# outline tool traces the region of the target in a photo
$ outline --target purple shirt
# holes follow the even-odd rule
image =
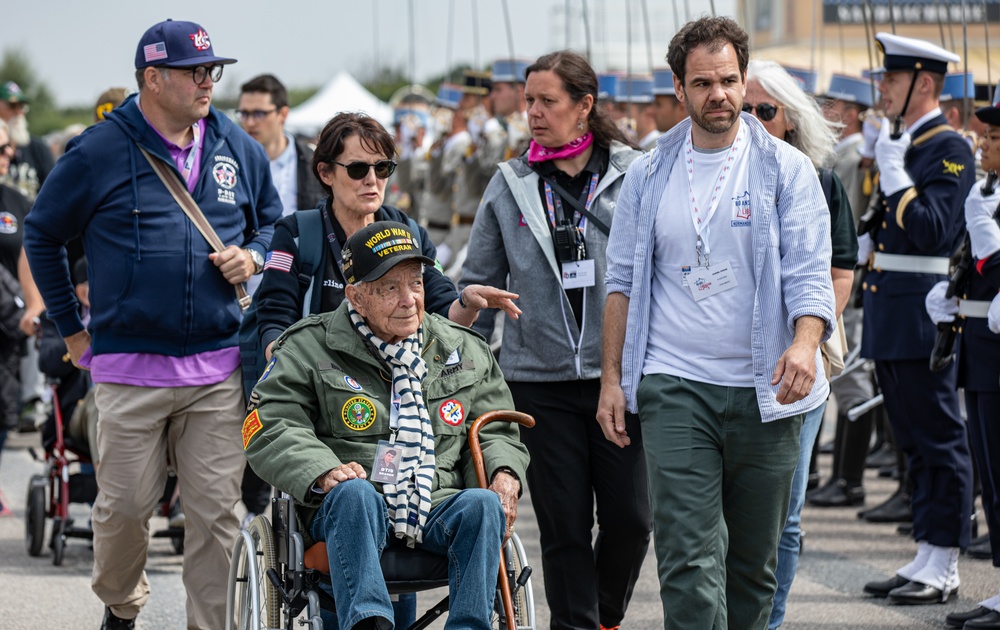
[[[81,365],[90,368],[94,383],[110,383],[146,387],[176,387],[212,385],[226,380],[240,365],[239,346],[234,346],[181,357],[144,353],[112,353],[93,356],[89,348],[80,359]],[[186,183],[190,193],[194,191],[200,173],[202,147],[206,122],[203,118],[196,123],[193,141],[183,148],[169,141],[146,119],[147,123],[163,141],[181,174],[188,170]]]

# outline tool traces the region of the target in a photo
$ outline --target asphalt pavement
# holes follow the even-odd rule
[[[950,612],[973,608],[980,600],[995,594],[1000,586],[1000,574],[988,561],[960,558],[960,595],[946,604],[926,606],[895,606],[862,594],[863,583],[892,576],[893,571],[911,560],[916,548],[912,541],[896,533],[896,525],[871,525],[856,518],[856,508],[806,508],[802,517],[806,534],[798,574],[791,591],[784,628],[795,630],[920,628],[925,629],[945,628],[944,616]],[[26,491],[30,475],[42,472],[45,466],[32,460],[27,449],[37,443],[37,434],[12,434],[0,461],[0,486],[14,514],[0,519],[0,627],[4,630],[33,630],[43,628],[98,629],[104,608],[90,590],[92,553],[86,540],[69,540],[62,566],[52,566],[52,552],[46,547],[40,557],[29,557],[26,551],[24,524]],[[136,626],[143,630],[184,628],[185,624],[182,563],[168,539],[153,539],[146,567],[153,593]],[[623,630],[650,630],[663,628],[655,561],[651,548],[647,556],[627,615],[622,625]],[[528,494],[521,502],[517,528],[534,571],[532,582],[536,606],[536,629],[548,628],[549,616],[545,601],[535,519]],[[867,472],[868,506],[876,505],[891,493],[896,483]],[[433,591],[418,598],[422,606],[438,600],[443,594]],[[73,514],[80,524],[87,520],[86,506],[74,506]],[[150,524],[153,531],[167,527],[165,518],[154,517]],[[821,469],[829,467],[829,456],[821,456]],[[985,524],[980,514],[980,526],[985,533]],[[433,628],[444,628],[440,621]]]

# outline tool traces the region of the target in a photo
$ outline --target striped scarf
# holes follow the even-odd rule
[[[422,396],[421,384],[427,373],[427,365],[420,355],[422,348],[422,327],[412,336],[396,344],[390,344],[376,337],[353,306],[348,302],[348,308],[352,323],[360,335],[376,350],[392,369],[393,392],[400,397],[397,433],[393,436],[394,446],[400,453],[397,484],[383,484],[383,492],[387,502],[396,537],[405,540],[410,547],[422,541],[422,533],[431,505],[431,487],[435,472],[434,435],[429,415]]]

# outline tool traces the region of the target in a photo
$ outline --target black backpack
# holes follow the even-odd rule
[[[18,280],[4,267],[0,265],[0,347],[7,349],[17,346],[24,341],[25,337],[19,326],[24,310],[25,304]]]
[[[315,311],[320,293],[315,287],[316,277],[322,273],[321,267],[323,239],[316,236],[323,234],[322,217],[318,208],[298,211],[291,215],[297,221],[299,237],[295,239],[299,254],[300,268],[298,277],[300,288],[305,290],[302,318]],[[243,387],[245,395],[245,400],[249,401],[251,393],[267,365],[258,329],[257,301],[255,296],[251,305],[243,315],[238,337],[241,357]]]

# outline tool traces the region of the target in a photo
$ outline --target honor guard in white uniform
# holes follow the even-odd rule
[[[818,83],[818,73],[816,70],[799,68],[783,65],[782,67],[795,79],[804,92],[810,95],[815,95]]]
[[[446,142],[443,168],[447,171],[453,169],[455,181],[453,201],[455,212],[452,229],[446,242],[454,257],[446,269],[451,277],[458,277],[464,257],[464,251],[479,204],[492,173],[484,174],[477,160],[477,153],[487,128],[497,124],[487,108],[491,84],[489,72],[465,71],[460,89],[462,95],[453,127],[454,133]]]
[[[428,167],[427,152],[431,145],[426,132],[430,118],[428,106],[409,103],[394,110],[394,130],[397,149],[397,167],[387,186],[385,203],[401,210],[412,217],[420,217],[422,196]]]
[[[430,120],[435,140],[427,154],[427,167],[420,219],[437,248],[439,262],[446,267],[454,255],[447,243],[452,227],[452,218],[454,214],[453,195],[456,168],[465,148],[457,147],[452,137],[464,130],[464,118],[457,114],[462,95],[459,85],[443,83],[439,88]]]
[[[619,90],[616,101],[625,105],[632,138],[643,151],[650,151],[655,145],[660,133],[657,128],[654,111],[653,78],[647,75],[632,75],[624,81],[619,83]]]
[[[479,163],[487,177],[491,177],[498,163],[520,156],[527,150],[530,139],[530,130],[528,126],[524,98],[525,70],[532,61],[521,59],[499,59],[494,62],[491,78],[490,101],[493,117],[484,130],[483,138],[476,153]]]
[[[844,373],[831,384],[837,403],[838,413],[834,444],[832,473],[828,482],[814,493],[807,496],[808,503],[820,507],[836,507],[863,504],[865,496],[862,481],[873,424],[880,411],[872,410],[851,421],[848,416],[849,409],[873,399],[874,393],[873,377],[870,369],[858,368]],[[874,88],[870,81],[841,74],[833,74],[828,91],[822,96],[822,111],[827,120],[842,126],[832,167],[841,180],[856,224],[870,201],[864,186],[866,169],[862,168],[860,148],[863,142],[861,117],[872,105]],[[850,299],[842,315],[848,353],[861,343],[863,313],[859,304]],[[861,273],[855,273],[855,291],[860,287]]]

